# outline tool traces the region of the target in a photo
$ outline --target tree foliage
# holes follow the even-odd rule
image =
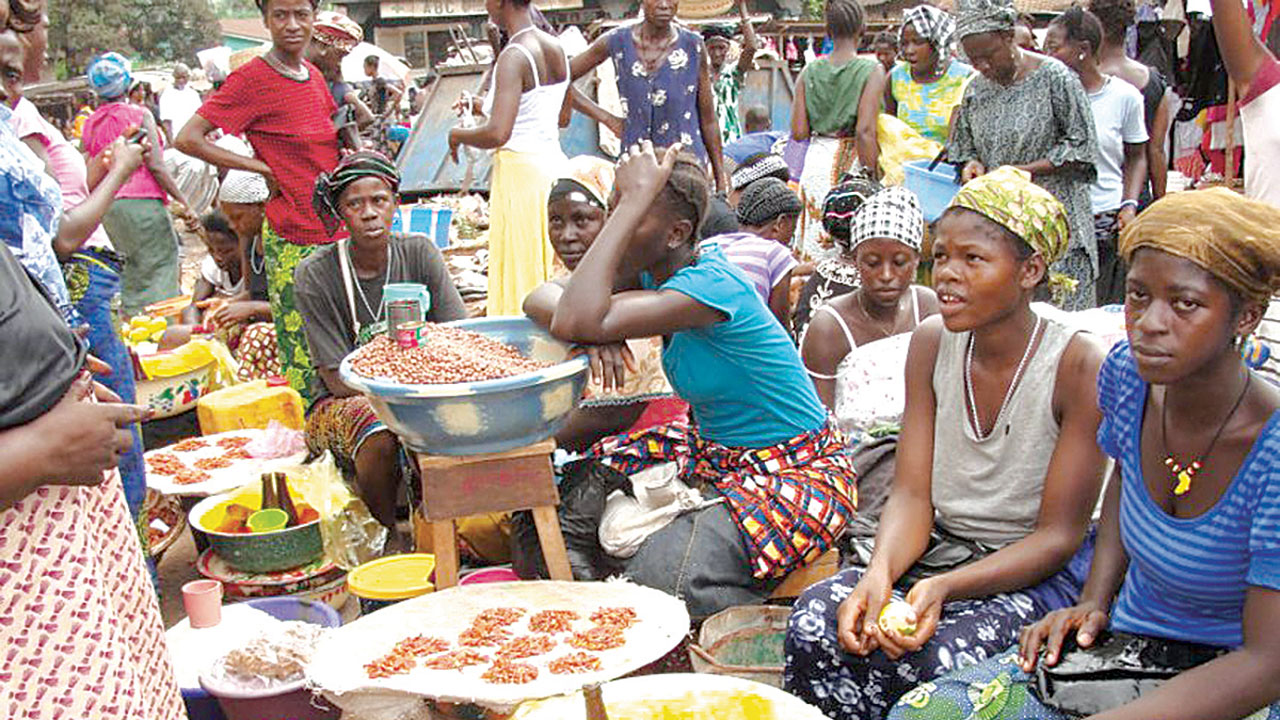
[[[82,73],[89,60],[100,53],[113,51],[144,61],[194,63],[196,51],[220,44],[220,29],[207,0],[49,0],[49,56],[67,77]]]

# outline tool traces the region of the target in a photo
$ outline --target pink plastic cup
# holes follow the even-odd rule
[[[220,623],[223,594],[222,583],[216,580],[205,579],[188,582],[182,588],[184,608],[188,616],[190,627],[195,628],[205,628],[214,626]]]

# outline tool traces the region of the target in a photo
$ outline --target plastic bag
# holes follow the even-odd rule
[[[608,496],[598,532],[600,544],[604,551],[613,557],[630,558],[650,535],[664,527],[684,512],[699,509],[720,500],[706,502],[697,490],[689,487],[678,478],[678,463],[671,462],[649,468],[630,476],[634,499],[619,489]]]
[[[266,429],[259,437],[248,444],[245,449],[252,457],[264,459],[274,459],[288,457],[306,451],[305,435],[303,431],[290,428],[275,420],[270,420]]]
[[[627,476],[595,460],[588,459],[566,464],[564,478],[559,486],[561,500],[558,510],[559,521],[573,575],[576,580],[600,580],[621,572],[622,564],[604,552],[599,542],[598,533],[607,498],[615,490],[630,490],[630,482]],[[526,510],[512,514],[512,569],[523,579],[549,578],[532,514]]]
[[[348,571],[381,555],[388,537],[387,529],[373,518],[364,502],[348,488],[331,454],[327,451],[311,463],[274,466],[270,469],[289,473],[292,484],[320,515],[320,524],[325,553],[329,560]]]
[[[939,143],[921,136],[917,131],[895,116],[882,113],[878,116],[877,129],[877,137],[880,148],[879,162],[882,173],[882,181],[885,186],[903,184],[905,175],[902,165],[911,160],[933,159],[938,156],[943,148]]]

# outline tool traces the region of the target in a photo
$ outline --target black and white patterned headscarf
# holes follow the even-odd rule
[[[891,239],[920,252],[925,225],[918,199],[912,191],[900,186],[893,186],[884,189],[868,198],[854,217],[852,229],[852,248],[855,252],[859,244],[872,239]]]
[[[956,25],[954,17],[942,9],[929,5],[920,5],[904,11],[902,26],[899,30],[899,43],[902,44],[902,31],[909,26],[923,39],[932,45],[941,60],[949,58],[952,53]]]

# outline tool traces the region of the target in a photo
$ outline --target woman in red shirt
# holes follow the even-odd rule
[[[272,193],[266,204],[267,226],[264,233],[264,250],[272,310],[276,326],[281,368],[293,388],[309,399],[313,371],[294,297],[293,269],[314,249],[333,240],[311,208],[312,189],[319,173],[331,171],[339,161],[339,141],[331,118],[336,108],[321,71],[303,57],[310,38],[318,0],[256,0],[272,38],[272,49],[233,72],[181,130],[174,144],[182,151],[216,165],[259,173],[266,178]],[[216,127],[231,135],[243,135],[253,148],[255,157],[245,157],[214,145],[206,135]]]

